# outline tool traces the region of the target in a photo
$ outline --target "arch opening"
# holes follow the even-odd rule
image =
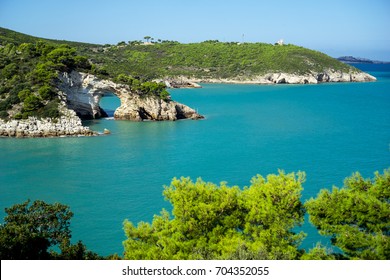
[[[114,117],[114,113],[115,111],[121,104],[120,98],[115,94],[112,92],[108,92],[101,94],[101,95],[99,103],[99,106],[102,111],[107,115],[103,117],[113,118]]]

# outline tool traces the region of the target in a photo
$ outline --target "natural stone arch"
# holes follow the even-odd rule
[[[136,93],[131,92],[127,85],[122,84],[118,84],[108,80],[102,80],[90,74],[73,71],[70,73],[62,73],[59,77],[60,82],[59,89],[64,93],[63,97],[66,101],[68,108],[73,110],[80,116],[88,116],[91,118],[99,118],[106,114],[99,105],[100,100],[104,94],[111,93],[115,94],[120,100],[121,104],[115,111],[114,118],[119,119],[123,119],[136,121],[149,120],[155,120],[159,121],[166,120],[191,119],[201,119],[204,117],[198,114],[195,110],[185,105],[170,100],[166,101],[156,96],[142,96]]]

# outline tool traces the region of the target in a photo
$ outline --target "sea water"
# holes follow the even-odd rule
[[[149,221],[164,208],[170,210],[172,206],[162,197],[163,185],[169,185],[173,177],[190,176],[194,181],[197,177],[216,183],[227,181],[229,185],[249,186],[251,178],[257,174],[265,176],[281,169],[287,172],[306,171],[307,179],[303,186],[302,201],[316,196],[320,189],[343,185],[343,179],[358,170],[365,177],[372,177],[375,171],[382,171],[390,166],[390,65],[358,65],[365,70],[376,76],[379,81],[364,83],[337,83],[313,85],[241,85],[203,84],[201,89],[180,89],[170,90],[173,98],[192,107],[205,116],[205,120],[194,121],[190,120],[171,122],[141,122],[115,121],[109,118],[86,122],[93,130],[102,131],[106,128],[111,131],[112,135],[95,137],[23,139],[0,138],[0,222],[5,217],[4,208],[28,200],[40,199],[50,203],[57,202],[69,205],[74,214],[71,223],[73,241],[82,240],[89,249],[103,255],[124,253],[122,243],[124,239],[123,222],[126,218],[136,224],[141,221]],[[329,246],[329,240],[321,237],[307,220],[301,229],[308,234],[301,247],[312,248],[318,240]],[[111,115],[120,102],[115,96],[106,96],[100,103]]]

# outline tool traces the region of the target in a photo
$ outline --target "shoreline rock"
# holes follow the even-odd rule
[[[188,79],[180,80],[172,79],[169,79],[161,81],[164,82],[168,89],[169,88],[202,88],[202,86],[197,83],[192,81]]]
[[[149,120],[156,121],[174,121],[182,119],[190,119],[194,120],[203,119],[204,117],[196,112],[195,110],[183,104],[173,101],[166,101],[147,96],[145,97],[137,95],[129,95],[121,98],[121,106],[117,108],[114,114],[114,119],[137,121]]]
[[[46,119],[39,119],[35,117],[29,117],[28,119],[4,121],[0,119],[0,137],[32,138],[33,137],[56,137],[71,136],[75,137],[80,136],[94,136],[98,134],[88,128],[90,127],[83,126],[80,118],[73,112],[69,110],[70,114],[62,116],[56,119],[44,118]]]
[[[363,82],[376,81],[376,77],[364,72],[348,72],[336,71],[332,69],[329,69],[320,73],[312,73],[303,75],[286,73],[270,73],[263,75],[249,77],[221,78],[197,78],[180,76],[176,78],[178,84],[201,83],[215,83],[238,84],[315,84],[329,82]]]

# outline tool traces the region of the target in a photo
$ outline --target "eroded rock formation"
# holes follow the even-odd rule
[[[141,95],[131,92],[128,86],[122,84],[118,84],[108,80],[102,80],[93,75],[74,71],[70,73],[61,73],[59,88],[63,93],[69,108],[74,110],[81,117],[86,116],[92,118],[96,118],[104,116],[105,112],[99,107],[99,103],[101,96],[107,93],[113,93],[120,99],[121,105],[116,110],[113,118],[137,121],[148,120],[154,120],[158,121],[169,120],[174,121],[180,119],[200,119],[204,117],[199,115],[196,111],[185,105],[170,100],[166,101],[152,95]]]

